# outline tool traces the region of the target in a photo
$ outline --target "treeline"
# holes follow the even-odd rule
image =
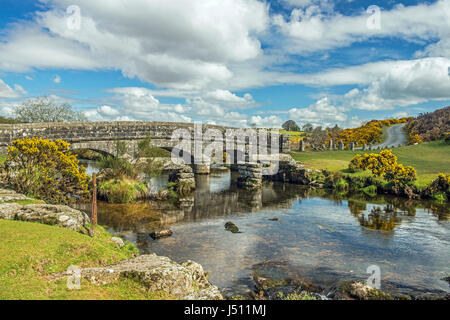
[[[431,113],[420,114],[417,118],[409,120],[406,129],[410,132],[410,136],[417,135],[424,141],[431,141],[444,139],[448,138],[450,130],[450,106],[437,110]]]

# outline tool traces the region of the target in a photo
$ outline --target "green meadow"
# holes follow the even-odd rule
[[[431,182],[437,177],[438,173],[450,173],[450,145],[442,141],[435,141],[420,144],[394,148],[391,149],[398,158],[399,163],[406,165],[413,166],[417,171],[418,175],[417,186],[425,186]],[[292,152],[291,154],[294,159],[301,162],[307,167],[313,169],[326,169],[330,171],[340,171],[343,173],[351,175],[369,175],[369,172],[349,173],[347,169],[349,162],[356,154],[371,153],[378,153],[382,150],[363,151],[359,150],[355,151],[316,151]]]

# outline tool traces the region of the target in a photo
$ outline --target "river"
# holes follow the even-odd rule
[[[369,266],[376,265],[380,268],[382,288],[394,293],[413,294],[438,291],[449,292],[449,284],[441,279],[450,274],[450,215],[448,207],[422,201],[411,201],[403,198],[387,197],[365,198],[361,196],[348,197],[335,194],[331,191],[306,189],[295,185],[276,183],[265,183],[260,191],[247,191],[237,188],[233,173],[220,171],[210,175],[197,177],[197,189],[193,195],[183,200],[180,205],[174,203],[160,204],[144,203],[115,205],[99,202],[99,222],[111,232],[120,235],[126,240],[136,243],[142,253],[154,253],[169,257],[178,262],[192,260],[200,263],[209,274],[210,281],[229,295],[246,294],[254,288],[253,277],[254,271],[269,277],[306,280],[327,289],[340,279],[355,279],[364,281],[370,276],[366,272]],[[149,236],[150,231],[168,226],[174,233],[172,237],[154,240]],[[223,225],[229,220],[237,225],[241,232],[234,234],[225,230]],[[154,181],[154,185],[163,185],[168,177],[162,177]]]

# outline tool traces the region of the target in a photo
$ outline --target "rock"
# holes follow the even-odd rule
[[[157,231],[150,233],[150,236],[154,239],[158,239],[166,237],[168,237],[172,236],[173,232],[173,231],[169,229],[164,229],[166,230]]]
[[[215,300],[224,299],[218,288],[212,285],[208,280],[202,266],[195,262],[191,261],[187,261],[181,264],[176,263],[167,257],[163,257],[152,254],[150,255],[143,255],[133,259],[123,261],[111,266],[100,268],[89,268],[81,270],[81,277],[94,284],[99,285],[103,285],[116,282],[123,278],[132,279],[142,285],[148,290],[152,292],[162,291],[178,299]],[[54,275],[53,279],[56,280],[69,276],[68,272],[63,274]]]
[[[280,222],[280,219],[275,217],[276,218],[270,218],[267,220],[272,221],[276,221]]]
[[[227,222],[224,226],[226,230],[231,232],[234,233],[240,233],[239,228],[232,222]]]
[[[6,189],[0,189],[0,202],[4,202],[30,200],[34,200],[30,198],[29,198],[22,194],[19,194],[12,190]]]
[[[16,219],[18,220],[30,222],[37,222],[50,225],[54,225],[76,231],[82,230],[90,221],[89,217],[84,213],[64,205],[33,204],[22,206],[22,208],[16,213]]]
[[[118,237],[112,237],[111,240],[112,241],[117,244],[119,248],[122,248],[124,245],[124,243],[122,239]]]
[[[16,215],[23,206],[19,204],[15,203],[2,203],[4,204],[0,204],[0,219],[13,220],[16,218]]]
[[[349,280],[340,281],[335,287],[333,287],[327,297],[337,300],[391,300],[393,299],[391,295],[382,291],[368,287],[366,284],[356,281]]]

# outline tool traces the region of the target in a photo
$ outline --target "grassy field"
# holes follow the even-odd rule
[[[96,286],[84,281],[81,282],[81,290],[67,290],[66,281],[48,282],[47,278],[49,274],[65,271],[69,266],[74,265],[84,267],[105,266],[133,256],[138,251],[135,247],[129,244],[120,249],[110,239],[111,235],[100,227],[96,228],[97,233],[94,238],[69,230],[62,228],[34,223],[4,220],[0,220],[0,300],[11,299],[162,299],[167,298],[163,294],[149,293],[135,281],[127,280],[104,286]]]
[[[442,141],[435,141],[416,145],[406,146],[392,149],[394,154],[398,157],[399,163],[412,166],[418,171],[418,179],[417,183],[420,187],[428,184],[437,177],[439,172],[450,173],[450,145]],[[291,154],[295,160],[304,163],[306,167],[314,169],[326,169],[332,171],[339,171],[349,174],[347,171],[349,161],[357,154],[365,153],[361,150],[355,151],[345,151],[329,151],[317,152],[313,151],[299,152],[294,152]],[[369,172],[359,172],[351,175],[369,175]],[[378,153],[379,150],[365,151],[366,152]]]

